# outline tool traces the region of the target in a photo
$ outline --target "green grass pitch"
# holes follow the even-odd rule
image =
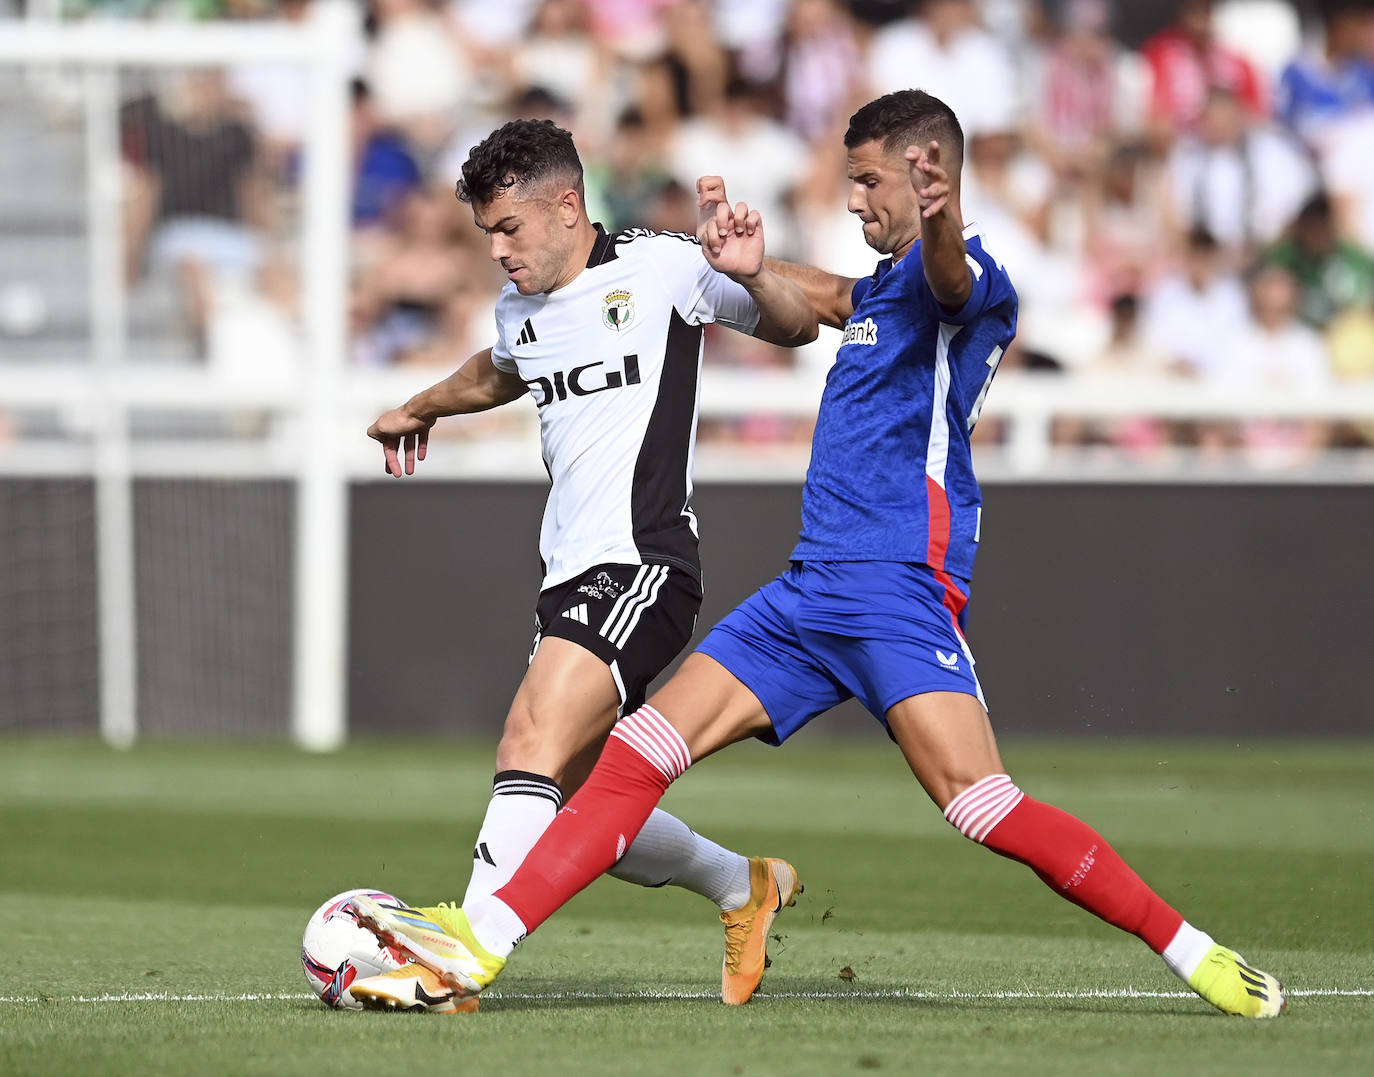
[[[460,896],[490,779],[491,742],[357,744],[334,756],[312,757],[282,746],[154,743],[120,754],[83,741],[0,739],[0,895],[5,911],[0,1017],[0,1074],[649,1074],[800,1075],[879,1071],[895,1074],[1374,1073],[1374,744],[1171,744],[1130,741],[1026,742],[1003,745],[1010,769],[1024,788],[1089,820],[1186,916],[1287,982],[1290,1010],[1275,1022],[1229,1020],[1187,994],[1144,947],[1055,897],[1028,872],[961,839],[922,796],[893,748],[878,735],[861,744],[803,737],[782,751],[747,745],[702,763],[673,790],[666,805],[698,829],[740,850],[791,858],[808,890],[775,924],[774,965],[750,1006],[729,1010],[718,1003],[720,939],[713,908],[695,895],[600,880],[523,945],[476,1017],[329,1012],[307,995],[298,960],[299,935],[310,910],[335,891],[376,886],[421,904]]]

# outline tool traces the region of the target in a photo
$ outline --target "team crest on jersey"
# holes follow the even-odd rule
[[[635,307],[632,295],[629,291],[618,289],[606,295],[603,301],[603,322],[609,328],[618,332],[624,329],[633,321]]]

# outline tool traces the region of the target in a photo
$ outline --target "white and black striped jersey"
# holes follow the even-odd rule
[[[691,471],[696,433],[703,325],[715,321],[751,333],[759,321],[759,310],[744,288],[709,267],[694,236],[634,229],[610,235],[597,224],[597,239],[585,268],[570,284],[551,292],[526,297],[508,282],[496,305],[498,340],[492,351],[495,366],[524,380],[539,411],[543,457],[552,482],[541,528],[540,547],[545,589],[603,563],[676,565],[700,578],[696,522],[691,506]]]

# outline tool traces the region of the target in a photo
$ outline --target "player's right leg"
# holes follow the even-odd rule
[[[1203,998],[1225,1013],[1250,1017],[1276,1017],[1286,1005],[1281,986],[1274,977],[1247,964],[1245,960],[1191,925],[1140,878],[1101,835],[1076,817],[1025,795],[1004,771],[985,708],[976,697],[956,692],[929,692],[900,701],[887,714],[888,725],[919,781],[954,826],[965,836],[1002,855],[1028,865],[1056,893],[1115,926],[1136,935],[1162,957],[1169,968]]]

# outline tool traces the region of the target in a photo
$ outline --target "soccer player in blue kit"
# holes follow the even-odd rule
[[[787,569],[717,624],[667,685],[615,727],[593,772],[503,889],[465,907],[389,908],[361,898],[354,904],[367,926],[437,973],[458,996],[476,994],[496,978],[516,944],[617,859],[672,782],[694,762],[735,741],[754,736],[777,745],[820,713],[854,696],[883,724],[927,793],[962,835],[1027,866],[1063,897],[1144,940],[1190,988],[1227,1014],[1276,1017],[1286,1005],[1279,982],[1185,921],[1087,824],[1020,791],[1002,764],[963,629],[979,532],[981,496],[972,468],[969,438],[1000,359],[1016,330],[1017,296],[1008,276],[973,226],[964,227],[958,201],[963,135],[955,114],[938,98],[910,89],[887,95],[857,110],[846,133],[849,209],[861,219],[867,244],[886,257],[867,280],[849,280],[806,267],[767,263],[800,283],[822,323],[844,328],[843,340],[824,390],[804,492],[801,536]],[[700,183],[703,252],[715,269],[745,280],[763,267],[763,230],[758,214],[742,202],[731,209],[718,177]]]

